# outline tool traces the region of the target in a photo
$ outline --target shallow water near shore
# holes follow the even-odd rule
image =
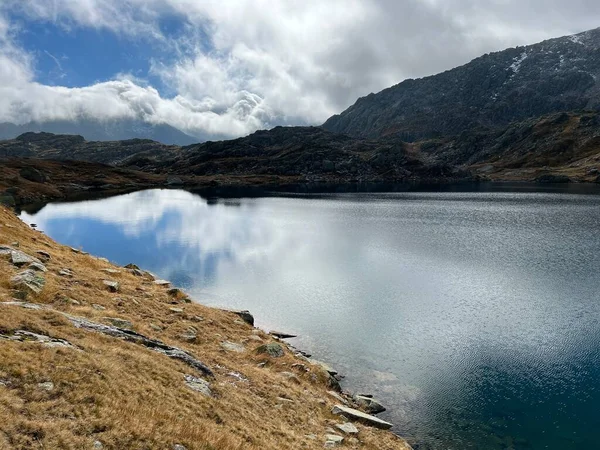
[[[299,334],[291,343],[334,365],[347,376],[345,385],[355,391],[374,393],[390,410],[380,416],[396,424],[395,430],[418,449],[588,449],[600,446],[600,366],[600,195],[576,195],[556,189],[550,192],[428,192],[331,194],[211,200],[183,191],[149,190],[101,200],[46,205],[34,215],[22,213],[22,219],[36,224],[53,239],[121,264],[135,263],[184,288],[197,300],[208,305],[248,309],[255,315],[258,326]]]

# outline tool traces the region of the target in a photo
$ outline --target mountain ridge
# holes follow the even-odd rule
[[[407,141],[458,134],[463,131],[475,127],[495,128],[516,121],[556,112],[599,108],[600,86],[597,81],[600,74],[600,27],[579,34],[550,39],[536,44],[485,54],[466,64],[438,74],[418,79],[409,79],[374,94],[359,98],[356,103],[341,113],[328,119],[322,126],[330,131],[371,139],[394,134]]]

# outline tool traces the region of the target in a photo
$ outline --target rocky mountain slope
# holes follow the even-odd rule
[[[479,128],[467,131],[453,137],[427,140],[414,144],[422,158],[429,159],[438,163],[454,167],[463,167],[477,176],[499,180],[518,180],[575,181],[600,182],[600,112],[563,112],[512,123],[507,126],[493,130]]]
[[[27,132],[14,139],[4,141],[0,141],[0,158],[23,157],[51,160],[75,160],[108,164],[117,166],[133,155],[143,156],[153,161],[174,158],[180,148],[176,146],[165,145],[148,139],[132,139],[120,141],[86,141],[81,135],[59,135],[43,132],[39,133]]]
[[[415,80],[411,79],[377,93],[361,98],[350,108],[326,121],[323,128],[355,137],[370,138],[393,135],[409,142],[427,138],[457,135],[464,131],[477,127],[494,128],[505,126],[512,122],[556,112],[600,108],[600,28],[579,34],[545,41],[538,44],[510,49],[482,56],[465,65],[437,75]]]

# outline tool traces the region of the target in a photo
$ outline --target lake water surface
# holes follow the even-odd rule
[[[330,363],[347,376],[345,385],[353,390],[374,393],[390,410],[381,416],[396,423],[395,430],[419,449],[600,449],[600,195],[488,192],[358,194],[254,198],[211,201],[184,191],[150,190],[102,200],[48,205],[34,215],[23,213],[23,220],[35,223],[55,240],[122,264],[133,262],[184,288],[204,304],[252,310],[260,327],[298,333],[295,345]]]

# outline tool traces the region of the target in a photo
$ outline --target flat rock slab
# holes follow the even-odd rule
[[[231,351],[239,353],[245,352],[245,348],[243,345],[235,343],[229,341],[225,341],[220,344],[222,348],[228,351]]]
[[[2,245],[4,246],[0,246],[0,256],[10,257],[9,258],[12,264],[19,267],[27,264],[36,263],[43,264],[39,259],[29,255],[20,250],[18,250],[12,247]]]
[[[27,342],[34,342],[39,343],[43,346],[52,348],[57,347],[76,348],[66,340],[55,338],[45,335],[43,335],[24,330],[18,330],[9,335],[4,335],[0,334],[0,339],[7,339],[12,341]]]
[[[166,280],[155,280],[154,283],[155,284],[159,286],[163,286],[166,287],[170,286],[171,282],[170,282]]]
[[[340,415],[345,417],[350,420],[360,422],[367,425],[382,429],[390,429],[393,425],[390,423],[371,415],[362,412],[358,410],[340,405],[335,405],[332,411],[333,414]]]
[[[359,431],[357,427],[353,424],[349,422],[342,424],[336,424],[336,428],[338,428],[338,429],[346,434],[357,434]]]
[[[270,331],[269,334],[273,336],[282,339],[295,338],[298,336],[296,335],[284,332],[278,331]]]

